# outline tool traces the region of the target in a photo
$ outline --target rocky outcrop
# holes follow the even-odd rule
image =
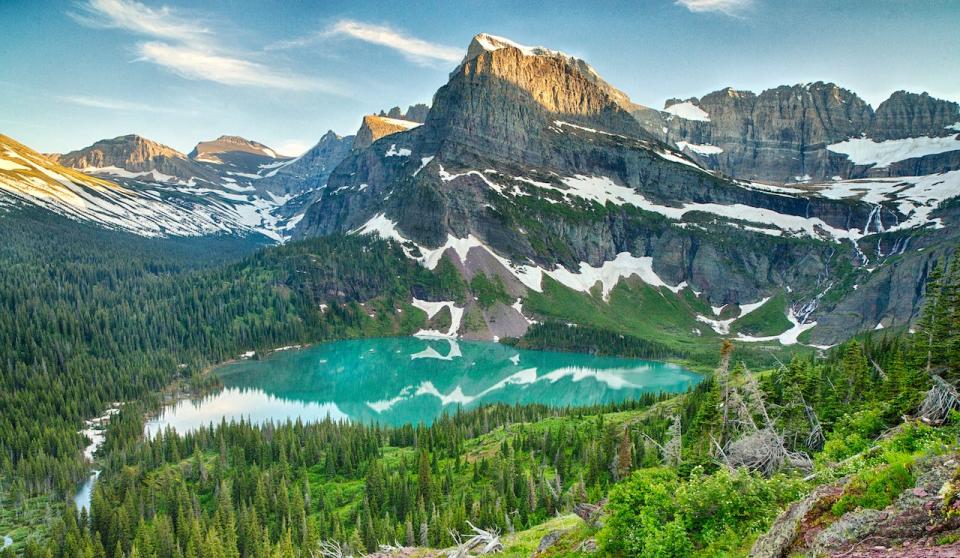
[[[815,196],[804,190],[784,191],[749,187],[698,167],[695,162],[775,172],[825,172],[835,164],[825,147],[870,124],[873,110],[854,94],[831,84],[785,87],[758,95],[728,89],[699,99],[671,102],[666,113],[645,111],[607,83],[585,62],[550,49],[525,46],[487,35],[476,36],[462,62],[435,95],[424,125],[384,136],[365,147],[358,137],[351,154],[331,173],[324,195],[309,207],[294,232],[295,238],[365,230],[405,241],[411,258],[455,241],[483,246],[444,251],[467,280],[480,270],[489,277],[499,275],[511,296],[524,297],[528,288],[514,268],[518,265],[579,270],[582,265],[598,267],[624,253],[651,258],[653,272],[668,285],[686,284],[713,305],[752,302],[783,291],[795,311],[819,323],[804,341],[830,345],[877,324],[902,325],[914,317],[921,301],[925,261],[903,247],[939,246],[951,229],[891,232],[879,239],[876,249],[828,235],[765,235],[748,223],[758,215],[778,214],[777,219],[819,219],[815,228],[888,230],[907,218],[895,203],[881,205]],[[596,203],[566,196],[570,177],[580,177],[595,194],[603,186],[589,181],[598,177],[645,200],[623,205],[623,194]],[[682,134],[691,144],[723,147],[709,160],[689,147],[681,153],[642,126],[638,114],[670,124],[666,134]],[[523,317],[486,309],[475,332],[494,336],[524,328]],[[898,265],[863,273],[858,291],[845,282],[830,283],[837,270],[879,265],[890,253]],[[692,204],[740,209],[722,218],[708,211],[685,215],[681,222],[661,215]]]
[[[332,171],[349,154],[354,142],[354,136],[339,136],[331,130],[324,134],[312,148],[294,160],[266,173],[264,178],[257,182],[257,187],[262,188],[279,195],[288,194],[294,194],[317,189],[325,185]]]
[[[249,174],[259,174],[264,167],[291,159],[287,157],[279,155],[272,149],[260,143],[237,136],[222,135],[217,139],[198,143],[188,155],[192,160],[205,163],[224,166],[233,171]]]
[[[669,140],[691,145],[687,149],[708,167],[740,179],[782,183],[808,181],[831,176],[838,171],[832,164],[826,146],[861,134],[872,123],[873,109],[855,94],[832,83],[818,82],[804,85],[784,86],[767,90],[759,94],[727,88],[686,102],[700,109],[706,115],[699,119],[685,118],[682,111],[669,112],[677,100],[667,101],[665,121]]]
[[[422,102],[414,105],[410,105],[405,113],[402,112],[399,106],[392,107],[388,112],[380,111],[379,116],[394,119],[400,119],[420,123],[425,122],[430,107]]]
[[[902,91],[897,91],[877,107],[874,120],[869,129],[868,136],[877,140],[898,139],[925,136],[935,137],[958,134],[960,129],[953,129],[954,125],[960,124],[960,107],[957,103],[933,98],[926,92],[919,94]]]
[[[353,143],[353,149],[366,149],[376,141],[386,136],[411,129],[419,125],[420,123],[401,119],[390,118],[385,116],[372,115],[368,115],[363,118],[361,126],[355,136]]]
[[[877,168],[872,165],[858,166],[845,155],[830,151],[827,146],[853,138],[866,137],[875,141],[956,135],[960,130],[953,128],[960,120],[957,103],[899,90],[875,110],[854,93],[831,83],[816,82],[811,84],[777,87],[758,94],[727,88],[698,98],[668,100],[658,119],[648,112],[636,116],[649,131],[665,130],[665,139],[675,143],[702,165],[739,179],[775,183],[816,182],[835,178],[857,178],[869,176],[914,176],[960,169],[960,150],[908,159]]]
[[[212,180],[216,180],[216,175],[172,148],[136,135],[132,134],[111,139],[101,140],[88,147],[67,153],[57,158],[57,162],[64,166],[91,172],[118,170],[122,174],[144,174],[154,172],[184,180],[198,177]],[[153,177],[162,181],[163,176]]]
[[[916,481],[914,485],[900,493],[892,504],[884,509],[856,509],[835,518],[830,508],[850,485],[849,478],[820,486],[803,499],[787,508],[766,533],[756,540],[749,558],[784,558],[788,556],[901,556],[913,558],[959,555],[960,543],[941,544],[940,536],[945,533],[957,533],[960,528],[960,518],[956,514],[956,502],[950,500],[949,494],[956,489],[951,486],[959,465],[956,454],[924,456],[910,467]]]

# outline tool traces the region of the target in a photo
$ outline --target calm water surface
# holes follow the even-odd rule
[[[518,350],[498,343],[414,338],[385,338],[333,342],[299,350],[279,351],[261,360],[245,360],[218,368],[225,389],[201,400],[182,401],[166,409],[146,426],[150,435],[171,426],[181,433],[212,423],[243,419],[258,423],[300,418],[306,421],[326,419],[375,422],[394,425],[432,421],[444,412],[454,412],[458,406],[467,409],[486,403],[541,403],[556,406],[570,406],[614,402],[635,398],[646,392],[683,391],[700,380],[700,376],[676,365],[644,360],[599,357],[583,354]]]

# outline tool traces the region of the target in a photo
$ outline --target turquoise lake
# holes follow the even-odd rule
[[[466,409],[489,403],[538,403],[564,407],[616,402],[635,398],[646,392],[681,392],[700,381],[700,376],[677,365],[645,360],[600,357],[584,354],[520,350],[498,343],[409,337],[353,340],[327,343],[303,349],[278,351],[260,360],[246,360],[224,365],[216,370],[225,388],[200,400],[185,400],[166,408],[146,426],[150,434],[171,427],[182,433],[210,423],[243,419],[255,422],[295,420],[312,421],[326,419],[375,422],[392,425],[433,421],[444,412],[455,412],[458,406]]]

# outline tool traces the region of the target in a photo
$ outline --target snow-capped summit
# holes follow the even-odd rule
[[[474,59],[481,51],[491,52],[504,48],[514,48],[520,50],[524,55],[531,56],[544,56],[559,57],[568,59],[572,57],[561,51],[549,49],[541,46],[529,46],[523,45],[506,38],[486,33],[479,33],[474,37],[469,46],[466,56],[466,60]]]

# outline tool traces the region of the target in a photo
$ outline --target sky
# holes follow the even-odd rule
[[[292,156],[312,146],[328,129],[344,135],[356,132],[363,114],[429,101],[460,61],[472,36],[483,31],[526,44],[561,50],[588,61],[606,80],[641,104],[662,109],[666,98],[699,96],[727,86],[758,92],[782,84],[831,81],[856,92],[875,107],[893,91],[904,89],[960,102],[960,0],[555,0],[319,1],[262,2],[254,0],[0,0],[0,132],[43,152],[67,152],[100,140],[133,132],[188,153],[197,142],[230,133],[256,140]]]

